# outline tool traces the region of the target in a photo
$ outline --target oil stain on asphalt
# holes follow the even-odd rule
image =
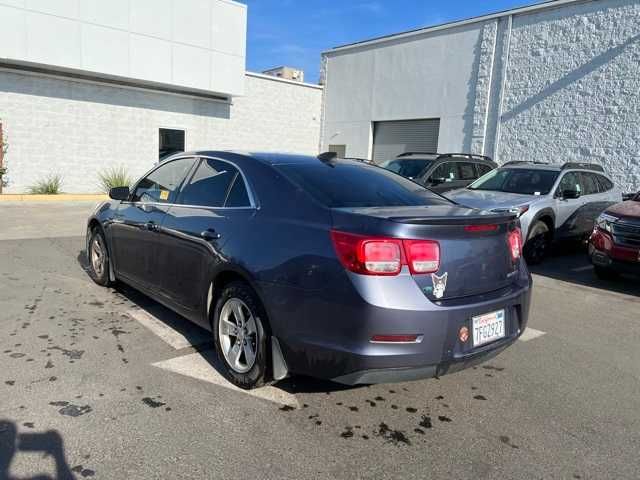
[[[87,405],[83,405],[83,406],[71,404],[70,402],[64,401],[55,401],[48,404],[57,407],[63,407],[57,411],[62,415],[73,417],[78,417],[92,412],[91,406]]]

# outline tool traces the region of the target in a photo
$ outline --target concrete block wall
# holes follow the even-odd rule
[[[529,159],[557,162],[576,161],[600,163],[626,191],[640,190],[640,3],[636,0],[607,0],[583,2],[514,17],[511,35],[500,119],[500,131],[495,151],[498,160]]]
[[[63,177],[63,191],[71,193],[90,193],[98,191],[98,173],[108,167],[121,164],[136,178],[158,162],[159,127],[186,129],[186,150],[209,149],[265,150],[318,154],[322,88],[249,74],[245,78],[246,96],[234,98],[232,104],[185,96],[2,70],[0,74],[0,115],[10,147],[4,161],[8,169],[6,193],[21,193],[46,175],[59,174]]]

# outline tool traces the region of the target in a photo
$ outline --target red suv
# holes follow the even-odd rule
[[[598,277],[605,278],[611,278],[620,273],[640,274],[640,192],[630,200],[611,206],[598,217],[594,230],[589,240],[589,254]]]

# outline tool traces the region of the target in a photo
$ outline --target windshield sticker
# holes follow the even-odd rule
[[[448,273],[446,272],[441,276],[439,276],[434,273],[431,276],[433,284],[433,294],[436,299],[440,299],[444,296],[447,284]]]
[[[541,194],[541,192],[537,191],[535,192],[534,193],[535,196],[540,196]]]
[[[160,193],[160,199],[163,200],[167,200],[169,196],[169,192],[165,190],[162,190]]]

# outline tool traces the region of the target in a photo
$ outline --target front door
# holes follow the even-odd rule
[[[578,172],[569,172],[564,174],[555,193],[556,210],[556,235],[560,238],[569,237],[573,237],[581,235],[584,227],[581,223],[581,209],[585,202],[581,180]],[[563,198],[563,192],[571,190],[579,192],[580,198]]]
[[[178,189],[194,162],[194,158],[181,158],[161,165],[141,180],[134,188],[129,201],[122,201],[110,230],[113,248],[114,266],[118,275],[151,290],[158,287],[156,262],[158,249],[158,233],[170,204],[178,193]]]
[[[458,166],[458,162],[451,161],[442,163],[436,167],[428,177],[425,186],[434,192],[441,193],[452,190],[465,187],[467,184],[463,179],[462,181],[460,170]]]

